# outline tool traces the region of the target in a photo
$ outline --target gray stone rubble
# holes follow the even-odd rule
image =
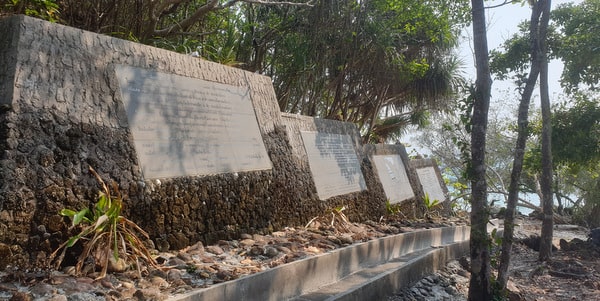
[[[371,222],[363,224],[352,223],[344,226],[352,231],[341,231],[316,219],[309,228],[286,228],[268,235],[254,235],[244,234],[237,240],[220,241],[216,244],[208,246],[198,243],[175,252],[161,252],[156,259],[162,267],[158,269],[147,267],[141,270],[142,278],[134,268],[123,272],[115,272],[102,279],[93,279],[99,274],[93,271],[93,267],[88,267],[91,272],[83,278],[72,275],[73,267],[67,267],[60,271],[23,271],[7,269],[0,273],[0,300],[164,300],[173,295],[185,293],[193,289],[201,288],[253,274],[283,264],[319,254],[355,243],[366,241],[389,235],[412,231],[416,229],[455,225],[454,221],[443,224],[401,222],[386,224]]]
[[[448,263],[446,267],[422,279],[418,282],[410,287],[403,290],[397,294],[387,299],[387,301],[465,301],[468,290],[469,276],[469,272],[459,262],[463,261],[454,260]]]

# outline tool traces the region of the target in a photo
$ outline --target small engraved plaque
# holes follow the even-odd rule
[[[433,166],[427,166],[429,167],[417,168],[416,170],[419,180],[424,190],[424,193],[428,194],[431,201],[438,200],[440,203],[446,200],[445,194],[441,186],[440,181],[435,170]]]
[[[334,196],[365,190],[366,184],[362,174],[361,167],[356,154],[353,141],[349,135],[334,134],[302,131],[301,134],[308,157],[309,164],[320,200],[324,200]]]
[[[392,204],[401,202],[415,196],[400,155],[376,155],[372,158],[377,169],[378,175],[387,197]]]
[[[201,175],[270,169],[272,166],[262,139],[253,107],[249,95],[249,89],[123,65],[117,65],[115,69],[132,134],[144,177],[149,178],[165,178],[182,176]]]

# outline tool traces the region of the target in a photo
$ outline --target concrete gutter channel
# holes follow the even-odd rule
[[[470,228],[466,226],[459,226],[415,231],[382,238],[350,246],[276,267],[262,272],[181,295],[174,296],[169,299],[174,301],[257,300],[255,301],[274,300],[314,301],[319,300],[381,300],[433,272],[445,266],[447,262],[468,253]]]

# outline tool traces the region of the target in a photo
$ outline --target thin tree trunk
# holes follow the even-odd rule
[[[557,209],[557,213],[562,216],[564,212],[564,208],[561,194],[557,193],[555,193],[555,194],[557,201],[558,206]],[[560,184],[559,181],[559,177],[555,177],[554,180],[554,191],[557,191]]]
[[[518,120],[518,135],[516,143],[507,204],[507,208],[504,220],[504,228],[502,244],[502,248],[498,270],[498,283],[501,290],[505,290],[509,279],[508,269],[510,265],[511,251],[513,243],[514,227],[514,217],[518,200],[519,186],[523,165],[524,156],[528,132],[528,116],[531,99],[540,70],[541,57],[546,55],[541,53],[539,29],[542,10],[540,6],[540,2],[536,2],[532,8],[529,30],[531,51],[531,69],[522,94],[519,107]]]
[[[474,105],[473,107],[471,141],[471,164],[469,172],[472,186],[470,250],[471,264],[471,273],[468,300],[473,301],[486,301],[492,299],[490,272],[490,256],[489,252],[490,240],[487,231],[487,225],[489,221],[487,198],[487,190],[485,156],[486,136],[491,87],[491,77],[489,67],[489,62],[484,5],[483,0],[472,0],[473,33],[475,58],[477,74]]]
[[[543,198],[542,200],[543,214],[543,221],[541,233],[539,260],[544,261],[549,260],[552,254],[553,218],[553,203],[552,184],[553,172],[551,146],[551,118],[550,103],[548,85],[548,61],[545,54],[542,59],[540,74],[540,94],[542,117],[542,169],[541,186]],[[540,42],[542,53],[546,54],[547,45],[546,40],[546,35],[549,19],[551,0],[541,0],[538,2],[544,2],[544,6],[540,28]]]

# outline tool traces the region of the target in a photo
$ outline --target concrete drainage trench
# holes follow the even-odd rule
[[[337,300],[382,300],[423,277],[445,266],[448,261],[455,259],[468,253],[470,228],[466,226],[459,226],[415,231],[382,238],[350,246],[284,265],[262,272],[181,295],[173,296],[169,300],[177,301],[226,300],[294,300],[298,301]]]

